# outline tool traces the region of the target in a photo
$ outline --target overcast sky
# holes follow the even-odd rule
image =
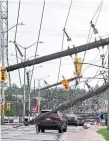
[[[62,45],[62,41],[63,29],[67,15],[69,7],[71,1],[67,0],[45,0],[45,7],[40,38],[40,42],[41,41],[45,43],[39,44],[37,54],[39,55],[38,57],[42,56],[56,52],[61,51]],[[90,22],[97,9],[98,5],[100,4],[100,0],[72,0],[72,5],[67,24],[66,29],[69,35],[72,39],[72,43],[76,46],[86,44],[90,26]],[[19,25],[16,39],[17,43],[25,47],[26,47],[36,42],[38,37],[38,32],[40,24],[41,15],[43,4],[43,0],[21,0],[21,6],[19,19],[19,23],[22,22],[26,25]],[[47,62],[34,66],[37,67],[41,65],[44,67],[40,67],[34,70],[34,77],[39,79],[49,75],[51,76],[45,79],[49,84],[56,83],[59,69],[59,59],[51,61]],[[97,27],[100,36],[105,36],[102,38],[108,37],[109,29],[109,0],[105,0],[97,22]],[[59,81],[62,80],[62,74],[66,79],[74,77],[74,66],[73,61],[70,56],[62,58],[61,71]],[[9,1],[9,28],[16,24],[17,20],[18,5],[18,1]],[[95,49],[93,50],[87,51],[84,62],[95,63],[101,65],[100,55],[99,50]],[[98,67],[94,67],[87,65],[83,65],[83,77],[90,77],[95,75],[99,68]],[[9,58],[10,65],[16,64],[15,52],[15,48],[13,44],[9,42]],[[18,74],[18,71],[12,71],[11,74],[11,82],[16,84],[20,86]],[[27,50],[27,59],[34,55],[36,47],[36,45]],[[15,31],[15,27],[9,31],[9,41],[11,40],[14,41]],[[94,80],[90,82],[91,86],[98,84],[102,84],[103,81]],[[64,45],[64,50],[68,48],[68,43],[65,36]],[[20,69],[22,81],[23,84],[23,69]],[[79,53],[78,56],[83,57],[84,53]],[[94,41],[95,36],[94,34],[91,41]],[[42,86],[44,85],[43,80],[40,85]],[[79,87],[85,87],[82,83]],[[74,85],[74,82],[71,82],[70,85]],[[104,52],[106,52],[107,48],[106,46]],[[95,24],[96,18],[95,16],[94,22]],[[22,53],[25,51],[21,49]],[[26,69],[31,69],[31,67],[30,67]],[[32,82],[32,88],[33,86],[33,80]],[[102,48],[100,51],[102,52]],[[105,59],[107,59],[107,55]],[[19,58],[19,62],[21,62],[20,60]]]

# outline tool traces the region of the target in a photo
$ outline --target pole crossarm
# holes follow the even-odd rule
[[[73,99],[75,100],[69,101],[67,102],[62,104],[56,108],[51,111],[40,115],[34,119],[29,121],[23,124],[27,125],[26,126],[30,124],[34,124],[40,120],[47,117],[52,114],[60,110],[64,110],[70,107],[71,107],[71,103],[73,107],[77,102],[81,102],[94,96],[97,95],[101,94],[103,92],[109,88],[109,83],[105,83],[107,84],[100,86],[102,87],[97,88],[92,91],[88,92],[85,94],[83,94],[85,95],[80,97]]]
[[[24,68],[28,66],[35,65],[33,64],[38,64],[48,61],[55,59],[59,59],[58,58],[74,54],[78,54],[77,53],[92,49],[97,48],[101,46],[104,46],[109,44],[109,38],[105,38],[107,39],[103,39],[96,41],[95,41],[91,43],[86,44],[78,46],[79,47],[70,48],[66,50],[58,52],[44,56],[34,59],[20,63],[7,67],[7,72],[9,72],[17,69]]]
[[[55,83],[42,88],[40,90],[43,90],[54,87],[59,85],[63,83],[59,82],[57,83]],[[67,80],[68,82],[78,79],[83,77],[81,76],[77,76],[72,78],[71,78]],[[35,91],[39,91],[38,89]]]

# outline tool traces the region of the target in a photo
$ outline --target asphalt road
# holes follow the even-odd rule
[[[4,125],[2,125],[1,128],[1,138],[2,140],[0,141],[58,141],[60,140],[60,136],[62,136],[62,134],[59,134],[57,130],[56,131],[54,130],[45,130],[45,133],[40,133],[36,134],[35,126],[34,125],[30,126],[25,126],[27,127],[23,126],[16,129],[12,127],[14,126],[8,125],[10,126]],[[79,131],[81,127],[78,127],[68,126],[68,132],[72,131],[74,132],[78,132],[78,129]]]
[[[8,125],[10,126],[4,125],[2,125],[1,128],[1,141],[59,141],[59,138],[61,134],[58,133],[58,131],[52,130],[45,130],[45,133],[38,133],[37,135],[36,130],[34,125],[30,126],[25,126],[27,127],[23,126],[16,129],[12,127],[14,126]]]

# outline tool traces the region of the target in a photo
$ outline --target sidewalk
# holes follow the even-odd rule
[[[103,127],[100,127],[92,126],[88,129],[84,129],[79,127],[76,128],[76,130],[69,131],[65,133],[61,136],[60,141],[105,141],[105,139],[100,135],[95,132],[101,128]]]

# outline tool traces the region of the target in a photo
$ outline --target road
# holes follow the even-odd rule
[[[59,141],[60,137],[63,134],[59,134],[58,131],[50,130],[46,130],[45,133],[42,133],[36,134],[35,126],[34,125],[30,126],[26,126],[25,128],[25,126],[17,128],[18,129],[13,128],[13,126],[9,125],[10,126],[4,125],[2,125],[2,133],[1,135],[2,141]],[[76,131],[81,130],[79,129],[83,127],[76,127],[68,126],[68,132],[71,131]]]
[[[9,125],[10,126],[4,125],[2,125],[1,134],[2,141],[59,141],[59,138],[61,134],[58,133],[58,131],[54,131],[46,130],[45,133],[42,133],[36,134],[35,126],[34,125],[30,126],[22,127],[16,128],[18,129],[13,128],[13,126]]]

